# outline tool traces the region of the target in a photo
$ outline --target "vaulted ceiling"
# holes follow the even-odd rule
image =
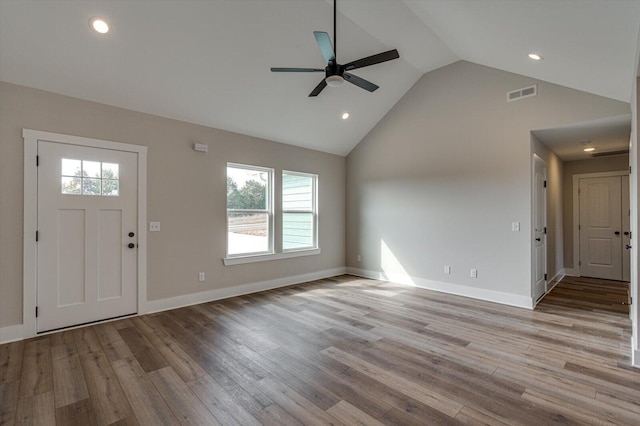
[[[313,36],[313,30],[326,31],[333,37],[331,0],[274,0],[146,1],[0,0],[0,80],[7,82],[332,153],[346,155],[396,103],[424,73],[462,59],[627,102],[630,97],[640,21],[640,0],[375,0],[338,0],[337,61],[343,63],[397,47],[401,59],[352,72],[381,86],[372,94],[349,84],[324,90],[316,99],[307,96],[322,78],[322,73],[296,74],[271,73],[268,68],[278,66],[324,68],[325,64]],[[90,31],[88,23],[91,16],[105,17],[112,30],[104,36]],[[526,57],[532,50],[543,55],[544,61],[535,62]],[[340,118],[344,111],[352,114],[347,121]]]

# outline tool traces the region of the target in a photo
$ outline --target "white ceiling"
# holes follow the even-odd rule
[[[631,114],[621,116],[606,118],[549,129],[536,130],[532,132],[537,138],[553,151],[564,161],[591,159],[591,154],[584,152],[584,148],[591,147],[596,149],[592,153],[603,153],[621,151],[629,149],[631,127]],[[590,141],[585,146],[581,143],[585,141]]]
[[[270,73],[271,66],[325,67],[311,31],[328,31],[333,38],[331,0],[174,0],[170,1],[120,0],[0,0],[0,80],[94,101],[337,154],[346,155],[424,73],[462,59],[628,102],[630,96],[640,18],[640,0],[465,0],[338,0],[338,62],[343,63],[397,47],[402,58],[353,72],[381,86],[372,94],[349,84],[324,90],[317,98],[306,97],[322,78],[322,73],[298,74]],[[106,37],[91,32],[87,25],[91,16],[106,17],[112,30]],[[532,49],[541,53],[546,59],[536,64],[525,57]],[[348,121],[339,119],[343,111],[352,113]]]

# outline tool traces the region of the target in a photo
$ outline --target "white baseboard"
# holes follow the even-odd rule
[[[342,267],[329,270],[321,271],[271,280],[217,289],[196,293],[151,301],[147,301],[145,313],[153,313],[197,304],[239,296],[262,291],[331,277],[341,275],[346,273],[346,267]]]
[[[15,325],[3,327],[0,327],[0,344],[8,343],[11,342],[21,340],[23,339],[23,324],[18,324],[20,325]]]
[[[572,268],[563,268],[563,270],[561,272],[566,276],[577,276],[576,271]]]
[[[566,275],[566,271],[564,268],[556,274],[549,282],[552,285],[548,289],[547,293],[551,291],[562,280],[567,274]]]
[[[266,281],[241,285],[180,296],[152,301],[148,301],[145,306],[145,313],[150,313],[157,312],[233,297],[291,285],[303,283],[316,280],[346,274],[346,266],[334,269],[287,277]],[[0,344],[7,343],[24,339],[24,328],[22,324],[12,326],[0,327]]]
[[[533,301],[531,297],[520,296],[512,294],[490,290],[476,288],[455,284],[417,278],[402,274],[388,274],[381,272],[348,267],[346,273],[362,277],[386,281],[413,286],[430,290],[493,302],[501,304],[529,309],[533,309]]]

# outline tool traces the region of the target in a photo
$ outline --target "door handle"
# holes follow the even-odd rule
[[[536,241],[539,241],[537,242],[541,241],[541,238],[536,238]]]
[[[133,243],[129,243],[128,246],[128,248],[132,249],[135,248],[135,244]]]
[[[632,248],[632,246],[627,244],[626,246],[625,244],[625,248],[628,250]]]
[[[616,235],[620,235],[620,231],[615,231],[614,234]]]
[[[132,238],[135,236],[135,233],[133,232],[129,232],[128,235],[131,239]]]
[[[626,230],[623,234],[626,236],[628,236],[630,233],[627,231]]]

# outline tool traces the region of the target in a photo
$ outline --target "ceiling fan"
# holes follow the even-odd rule
[[[334,22],[334,46],[332,46],[328,33],[319,31],[314,31],[314,35],[317,43],[323,56],[327,62],[327,66],[323,69],[315,68],[271,68],[271,72],[325,72],[325,77],[313,90],[308,97],[315,97],[328,85],[332,87],[340,86],[345,80],[370,92],[374,91],[380,87],[347,71],[369,66],[399,58],[399,55],[396,49],[391,50],[353,61],[343,65],[337,64],[336,53],[337,49],[336,26],[336,6],[337,0],[334,0],[333,16]]]

